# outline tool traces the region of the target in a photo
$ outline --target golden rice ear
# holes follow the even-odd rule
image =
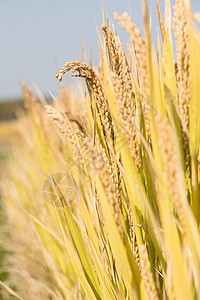
[[[164,36],[164,27],[162,17],[161,11],[160,7],[159,0],[156,0],[157,11],[158,15],[159,22],[161,33],[163,39]]]
[[[177,0],[174,7],[174,12],[175,18],[174,16],[173,24],[174,32],[176,40],[177,65],[178,70],[177,73],[177,86],[178,102],[181,120],[182,122],[183,132],[187,131],[189,124],[189,102],[191,95],[191,89],[189,63],[189,41],[187,21],[185,6],[183,0]]]
[[[131,75],[130,67],[129,67],[126,56],[118,36],[114,36],[111,30],[104,26],[102,29],[104,37],[105,37],[106,45],[108,49],[110,65],[110,74],[113,85],[116,101],[117,99],[117,111],[121,120],[123,129],[125,133],[126,137],[131,153],[131,154],[135,161],[138,168],[141,166],[140,147],[137,134],[137,127],[139,127],[138,120],[136,123],[136,100],[134,88],[133,89],[134,84]]]
[[[149,260],[148,258],[148,254],[145,245],[141,245],[140,248],[141,262],[140,267],[141,265],[141,274],[146,290],[147,296],[148,294],[149,299],[153,299],[157,300],[159,299],[155,284],[152,273],[151,269],[151,265]]]
[[[46,105],[46,109],[48,117],[52,118],[55,123],[63,134],[67,139],[70,145],[77,160],[80,164],[83,164],[83,161],[82,156],[80,151],[80,147],[77,140],[74,130],[73,130],[67,117],[66,114],[59,112],[54,108],[53,107],[48,105],[47,107]]]
[[[145,41],[142,37],[139,30],[128,15],[127,13],[124,13],[121,18],[116,12],[114,16],[117,22],[130,34],[130,38],[134,48],[136,57],[136,60],[134,60],[136,65],[137,71],[139,92],[142,109],[144,115],[146,128],[148,135],[150,130],[149,119],[148,112],[149,114],[149,98],[150,94],[149,87],[148,66],[147,61],[148,63],[147,50]]]
[[[108,102],[105,95],[104,87],[100,78],[98,77],[93,69],[85,63],[77,62],[67,62],[65,65],[56,76],[57,79],[61,81],[64,74],[72,69],[72,77],[80,77],[84,78],[89,89],[90,94],[92,99],[91,99],[93,107],[92,108],[94,116],[97,109],[99,120],[100,118],[100,124],[99,124],[102,128],[103,136],[105,136],[113,145],[114,141],[114,133],[112,117],[110,113]]]

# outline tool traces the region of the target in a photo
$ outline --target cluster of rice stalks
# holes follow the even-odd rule
[[[171,32],[171,12],[170,1],[166,0],[164,23],[161,15],[158,0],[157,5],[162,39],[158,38],[156,51],[151,39],[146,0],[143,4],[145,33],[144,39],[128,14],[115,15],[115,19],[130,35],[129,53],[127,56],[119,38],[109,24],[104,23],[101,27],[103,39],[99,38],[102,65],[97,71],[85,62],[67,62],[56,76],[60,82],[66,72],[72,71],[74,77],[81,77],[84,102],[63,90],[51,106],[45,104],[45,100],[41,98],[45,108],[39,105],[27,87],[23,85],[25,102],[30,116],[21,118],[19,129],[23,138],[23,147],[16,147],[17,156],[8,162],[10,181],[4,184],[4,204],[7,215],[7,227],[10,243],[3,245],[13,252],[3,266],[11,273],[6,286],[12,294],[17,289],[19,299],[200,299],[200,163],[199,159],[200,139],[200,37],[195,25],[189,1],[177,0],[174,8],[173,27],[176,40],[177,64],[174,60]]]

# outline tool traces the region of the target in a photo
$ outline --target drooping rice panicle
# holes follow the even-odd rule
[[[130,34],[130,38],[135,50],[136,55],[136,59],[135,63],[137,67],[138,76],[139,84],[139,90],[141,97],[141,102],[145,119],[146,123],[147,133],[150,130],[148,117],[149,107],[149,82],[147,64],[147,52],[145,40],[142,37],[139,30],[128,15],[127,13],[124,13],[121,18],[118,14],[115,13],[114,16],[118,23]]]
[[[161,134],[160,138],[160,142],[159,142],[163,158],[164,166],[163,165],[163,170],[167,180],[167,183],[172,203],[177,211],[178,216],[180,223],[182,227],[183,234],[185,234],[185,229],[186,227],[184,217],[182,197],[180,189],[180,178],[177,155],[175,150],[175,146],[173,140],[171,136],[171,132],[169,124],[167,120],[168,119],[162,119],[161,115],[157,115],[157,122],[158,122]]]
[[[120,74],[119,68],[120,66],[119,62],[120,56],[119,58],[118,50],[116,46],[115,37],[111,29],[107,27],[102,25],[101,28],[104,37],[106,42],[106,45],[108,49],[109,58],[110,66],[111,70],[115,72],[117,75],[118,77]]]
[[[67,139],[70,144],[70,145],[77,160],[80,164],[83,164],[83,161],[82,156],[80,151],[80,147],[77,140],[75,133],[71,126],[69,121],[65,115],[57,110],[51,106],[47,106],[46,108],[48,116],[53,119],[53,120],[60,130],[64,135]]]
[[[134,254],[135,260],[137,264],[139,272],[141,272],[141,269],[140,260],[138,248],[137,241],[135,233],[134,225],[135,226],[132,213],[131,208],[129,208],[129,228],[130,236],[132,247]]]
[[[32,93],[28,87],[23,81],[21,84],[21,85],[24,98],[24,104],[27,109],[33,108],[31,107],[37,103],[37,99],[36,98]]]
[[[97,172],[102,182],[111,207],[114,218],[121,233],[123,232],[120,214],[121,207],[120,190],[119,183],[118,179],[116,175],[115,165],[111,163],[104,149],[101,144],[97,141],[95,146],[91,139],[83,134],[81,136],[81,140],[84,146],[84,148],[87,154],[87,159],[89,159],[89,167],[93,177]],[[101,203],[101,196],[98,196],[99,204]]]
[[[144,282],[149,299],[159,300],[157,299],[159,299],[155,284],[152,273],[151,269],[151,265],[148,258],[148,254],[145,246],[144,244],[141,248],[140,252],[141,254],[141,275]]]
[[[156,0],[156,3],[158,15],[159,22],[161,33],[163,39],[164,36],[164,27],[162,17],[160,6],[159,1],[160,0]]]
[[[189,71],[189,40],[188,33],[186,12],[185,5],[184,1],[180,0],[176,0],[174,7],[174,17],[173,24],[174,32],[176,40],[177,65],[176,79],[177,81],[177,87],[178,103],[181,121],[183,133],[183,142],[186,158],[189,154],[188,143],[188,139],[187,132],[189,125],[189,101],[191,94],[190,88],[191,88]],[[188,157],[187,162],[188,164]]]
[[[23,92],[24,104],[25,108],[34,114],[34,117],[40,126],[41,126],[42,120],[42,115],[41,117],[42,111],[40,104],[38,103],[36,98],[26,84],[27,83],[22,82],[21,84],[22,92]]]
[[[118,102],[119,109],[118,109],[122,124],[132,156],[133,157],[138,168],[141,166],[140,149],[137,133],[137,129],[138,125],[136,122],[136,101],[132,81],[131,74],[125,54],[119,38],[112,33],[111,30],[104,26],[102,28],[104,35],[106,38],[106,42],[108,49],[111,53],[110,57],[111,57],[110,65],[112,65],[111,71],[112,69],[113,73],[111,74],[113,81],[113,85],[115,90],[115,94]]]
[[[112,118],[110,113],[109,110],[108,102],[105,96],[105,94],[103,90],[103,86],[100,80],[97,76],[92,68],[85,63],[77,62],[70,62],[65,64],[65,67],[60,70],[59,74],[56,75],[56,78],[60,81],[62,80],[62,76],[67,72],[69,72],[72,68],[73,72],[73,76],[77,77],[81,77],[85,79],[88,86],[93,97],[94,97],[97,108],[101,122],[101,123],[105,136],[114,143],[114,135]],[[76,75],[75,72],[79,72]]]

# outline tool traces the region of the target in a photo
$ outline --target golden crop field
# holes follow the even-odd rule
[[[189,300],[200,299],[200,95],[200,35],[196,26],[189,0],[177,0],[173,8],[169,0],[165,0],[165,18],[162,18],[158,0],[157,7],[161,33],[156,46],[152,43],[147,2],[143,0],[143,11],[145,34],[144,38],[129,14],[114,15],[115,19],[130,35],[127,53],[110,22],[103,17],[103,23],[98,33],[102,67],[89,66],[86,60],[66,62],[56,77],[60,82],[67,71],[74,77],[79,77],[82,85],[82,95],[73,90],[61,87],[49,106],[42,95],[38,101],[24,82],[22,87],[27,114],[22,113],[16,122],[15,130],[18,137],[12,144],[13,154],[6,158],[6,175],[1,178],[1,203],[4,219],[1,223],[1,246],[4,251],[1,272],[6,272],[6,279],[0,281],[2,299],[77,299],[102,300],[165,299]],[[172,43],[172,31],[175,37],[175,48]]]

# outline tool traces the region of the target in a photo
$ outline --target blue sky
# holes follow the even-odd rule
[[[21,96],[21,91],[18,80],[19,76],[24,81],[32,88],[36,83],[45,95],[48,89],[56,93],[57,83],[54,76],[58,70],[62,67],[65,62],[76,59],[81,60],[80,36],[82,36],[88,57],[92,54],[94,63],[97,64],[99,60],[99,52],[97,35],[96,30],[96,21],[99,27],[102,22],[101,0],[36,0],[32,1],[22,0],[0,0],[0,36],[1,40],[0,61],[0,99],[9,99]],[[113,22],[125,47],[128,40],[126,33],[116,23],[113,18],[113,12],[120,14],[128,10],[128,0],[102,0],[105,7],[110,18]],[[134,21],[141,30],[143,29],[142,23],[141,0],[130,0]],[[155,0],[148,0],[152,15],[153,31],[156,32],[157,18]],[[193,11],[200,11],[200,0],[191,0]],[[160,0],[161,6],[163,9],[164,0]],[[67,75],[65,80],[70,79]],[[171,1],[172,5],[175,2]]]

